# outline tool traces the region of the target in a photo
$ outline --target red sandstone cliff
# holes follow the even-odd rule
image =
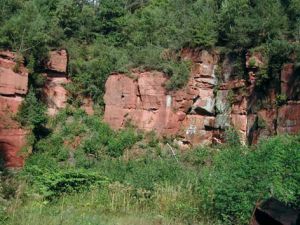
[[[23,164],[23,159],[20,153],[20,151],[26,142],[26,132],[13,118],[22,102],[24,96],[27,92],[28,84],[28,73],[21,59],[18,59],[16,54],[6,51],[1,51],[0,54],[0,118],[0,153],[4,159],[6,167],[21,167]]]
[[[46,83],[43,89],[43,100],[47,105],[48,111],[48,115],[53,116],[57,114],[59,110],[66,107],[69,94],[65,87],[65,86],[72,81],[68,77],[68,70],[67,72],[68,64],[68,56],[67,51],[63,49],[64,50],[57,50],[49,52],[49,59],[45,66],[46,71],[45,75],[46,79]],[[93,104],[91,98],[83,98],[83,103],[82,108],[89,114],[93,114]]]
[[[106,104],[104,120],[116,129],[121,128],[129,121],[139,128],[147,131],[154,130],[163,135],[178,135],[186,142],[193,144],[210,144],[214,142],[220,143],[222,141],[225,127],[233,126],[238,132],[242,143],[256,143],[261,138],[279,133],[296,133],[300,131],[300,106],[299,97],[294,94],[295,85],[293,81],[296,75],[292,64],[284,65],[281,76],[281,88],[280,93],[270,87],[268,95],[264,97],[265,105],[257,109],[259,100],[255,89],[256,79],[255,73],[264,65],[264,59],[260,53],[246,54],[246,67],[249,73],[248,80],[238,79],[232,76],[230,62],[227,58],[221,63],[217,53],[210,53],[204,50],[198,50],[184,49],[181,54],[182,60],[192,60],[192,67],[188,84],[180,90],[169,92],[164,88],[167,80],[163,73],[152,71],[145,72],[136,70],[132,72],[132,77],[122,74],[111,74],[106,83],[106,92],[104,99]],[[281,106],[276,105],[276,94],[286,94],[288,102]],[[216,71],[221,71],[221,74],[216,75]]]
[[[28,90],[28,72],[25,67],[22,59],[21,59],[14,53],[7,51],[0,51],[0,153],[4,159],[6,167],[10,167],[14,168],[23,166],[24,160],[20,153],[21,149],[26,145],[26,139],[27,131],[13,119],[18,111],[21,104]],[[55,115],[58,111],[66,106],[68,96],[68,92],[65,88],[65,85],[71,82],[67,75],[68,57],[66,50],[61,50],[59,51],[51,51],[49,54],[49,59],[45,66],[46,83],[43,89],[43,94],[44,100],[48,107],[48,115]],[[93,104],[90,98],[83,98],[83,104],[82,108],[89,114],[93,114]]]
[[[192,60],[192,66],[189,80],[186,86],[180,90],[169,92],[165,89],[165,85],[168,80],[163,73],[155,71],[145,71],[133,70],[131,78],[124,74],[111,74],[106,83],[106,92],[104,98],[106,104],[104,120],[116,129],[124,127],[128,120],[141,129],[148,131],[154,130],[163,135],[178,135],[185,143],[196,144],[210,144],[215,142],[219,143],[223,142],[225,128],[232,126],[238,131],[242,142],[257,143],[259,139],[276,134],[289,133],[293,134],[300,131],[299,74],[295,73],[294,65],[290,63],[283,66],[281,77],[281,86],[279,91],[271,87],[263,99],[266,103],[259,108],[259,99],[255,89],[256,81],[256,73],[264,64],[262,56],[257,53],[246,55],[246,67],[249,73],[248,79],[237,79],[231,75],[232,66],[230,60],[226,58],[221,62],[217,53],[212,53],[202,50],[184,49],[181,54],[182,60]],[[13,118],[22,102],[28,88],[28,73],[22,61],[13,52],[1,51],[0,56],[0,151],[4,158],[7,167],[19,167],[23,165],[23,159],[19,152],[26,143],[26,132]],[[46,71],[45,75],[47,79],[44,89],[44,101],[48,104],[48,115],[55,115],[58,111],[66,106],[68,95],[65,85],[71,82],[67,77],[68,56],[65,50],[50,52],[50,57],[46,65]],[[85,97],[83,107],[87,113],[93,114],[92,101]],[[280,105],[276,104],[276,96],[279,94],[286,97],[286,102]],[[216,74],[216,71],[221,71],[221,74]]]

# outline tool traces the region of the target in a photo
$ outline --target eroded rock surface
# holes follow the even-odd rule
[[[130,78],[122,74],[115,74],[109,77],[106,83],[106,92],[104,98],[106,105],[104,120],[108,122],[113,128],[120,128],[125,126],[127,122],[131,122],[137,126],[137,127],[148,131],[155,130],[161,133],[166,134],[164,133],[174,134],[178,131],[179,125],[179,121],[181,117],[171,110],[172,97],[166,93],[165,89],[163,86],[167,80],[162,73],[156,72],[140,72],[136,71],[131,75],[135,78]]]
[[[186,140],[192,143],[212,143],[215,123],[215,110],[216,100],[214,96],[214,88],[217,83],[217,80],[214,71],[218,60],[217,55],[211,54],[206,51],[188,50],[183,50],[182,55],[183,60],[191,60],[193,64],[189,81],[185,88],[177,91],[167,92],[165,86],[167,79],[164,74],[156,71],[141,72],[133,70],[132,77],[129,77],[124,74],[114,74],[109,77],[106,83],[106,92],[104,98],[106,104],[104,120],[109,123],[112,127],[117,129],[125,126],[126,122],[130,122],[139,128],[148,131],[155,130],[159,133],[165,135],[179,135]]]
[[[24,68],[23,60],[17,57],[17,55],[11,52],[7,51],[1,51],[0,54],[0,153],[4,160],[6,167],[21,167],[23,164],[23,158],[20,153],[21,149],[26,143],[26,130],[22,129],[20,125],[16,121],[14,118],[23,100],[24,95],[27,93],[28,87],[28,73],[25,67]]]
[[[68,69],[68,56],[67,51],[63,49],[64,50],[54,50],[49,53],[49,59],[45,66],[46,71],[45,75],[46,81],[45,85],[43,89],[43,99],[47,106],[48,111],[48,115],[52,116],[57,115],[58,111],[66,107],[69,94],[65,86],[72,81],[68,78],[67,67]],[[82,107],[89,115],[93,114],[93,101],[89,98],[82,98]]]
[[[23,59],[18,56],[14,53],[7,51],[0,51],[0,154],[5,163],[4,167],[22,167],[24,160],[20,151],[26,144],[26,136],[28,132],[18,124],[14,118],[17,113],[28,90],[28,72],[24,65]],[[51,51],[49,54],[49,60],[45,66],[45,72],[46,82],[43,91],[44,100],[48,107],[48,115],[54,115],[61,109],[66,107],[68,95],[65,85],[71,82],[67,77],[68,57],[66,50],[60,50],[58,51]],[[82,97],[82,108],[89,114],[93,114],[93,101],[89,98]]]
[[[296,133],[300,131],[300,101],[290,101],[285,105],[281,106],[278,111],[277,124],[277,132],[280,134],[290,133],[291,134]]]
[[[25,67],[24,67],[22,59],[17,59],[16,55],[10,52],[6,51],[0,51],[0,91],[1,95],[13,95],[18,94],[22,95],[27,93],[28,79],[28,73]]]
[[[291,101],[278,108],[276,104],[276,95],[278,94],[274,88],[270,88],[268,94],[265,98],[265,106],[261,107],[258,103],[259,95],[255,90],[256,82],[256,72],[265,65],[263,56],[258,52],[246,54],[246,63],[245,68],[249,71],[247,79],[234,77],[232,75],[233,62],[230,58],[226,58],[220,63],[219,55],[215,52],[193,49],[184,49],[181,53],[182,60],[188,60],[192,62],[190,78],[186,86],[180,90],[168,92],[165,88],[167,80],[163,73],[155,71],[133,71],[130,77],[125,74],[111,74],[106,83],[106,92],[104,98],[106,106],[104,120],[116,129],[123,128],[128,121],[141,129],[148,131],[154,130],[163,135],[178,135],[184,143],[199,144],[224,143],[224,130],[231,126],[236,129],[242,143],[256,143],[262,138],[279,133],[298,133],[300,129],[299,101]],[[282,74],[282,91],[290,98],[296,99],[288,92],[293,86],[290,81],[296,78],[292,65],[285,65]],[[216,71],[222,71],[221,75],[216,75]],[[221,64],[222,68],[218,68]]]
[[[63,49],[64,50],[60,50],[52,51],[49,53],[49,59],[47,63],[46,68],[51,71],[59,73],[63,73],[65,74],[67,73],[68,57],[67,51]]]

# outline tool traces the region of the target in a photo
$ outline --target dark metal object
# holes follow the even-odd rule
[[[273,198],[271,198],[257,205],[254,211],[253,216],[251,220],[250,225],[300,225],[300,212],[287,206],[281,202]]]

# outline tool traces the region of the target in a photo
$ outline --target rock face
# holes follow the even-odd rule
[[[46,66],[47,69],[54,72],[66,74],[67,73],[68,57],[67,51],[63,49],[64,50],[52,51],[49,54],[49,59]]]
[[[189,81],[186,87],[180,90],[167,93],[165,86],[167,79],[163,73],[155,71],[142,72],[138,71],[133,71],[133,77],[131,78],[123,74],[114,74],[109,77],[106,83],[106,92],[104,98],[106,104],[104,120],[110,124],[113,128],[117,129],[125,126],[129,121],[139,128],[148,131],[154,130],[163,135],[179,135],[185,140],[191,143],[212,143],[215,131],[215,118],[216,99],[214,95],[214,88],[217,83],[217,79],[214,73],[218,59],[217,54],[211,54],[206,51],[185,49],[182,53],[182,60],[191,60],[193,64]],[[219,103],[220,107],[224,107],[221,101]]]
[[[49,52],[49,59],[45,66],[46,74],[45,72],[46,81],[45,85],[43,89],[43,100],[47,105],[48,111],[48,115],[53,116],[57,114],[59,110],[65,108],[67,104],[68,96],[69,94],[65,87],[68,84],[72,81],[68,77],[67,71],[68,65],[68,56],[67,51],[63,49],[64,50],[57,50]],[[83,98],[82,104],[82,108],[89,114],[93,114],[93,104],[91,99],[87,98]]]
[[[67,101],[68,95],[67,91],[64,86],[70,82],[67,76],[67,69],[68,59],[66,50],[58,50],[56,51],[51,51],[49,54],[49,59],[46,65],[46,69],[47,73],[45,74],[46,80],[45,85],[43,89],[43,98],[47,105],[48,109],[48,115],[53,116],[57,113],[60,109],[65,108]]]
[[[16,55],[10,52],[6,51],[0,51],[0,91],[1,95],[13,95],[18,94],[22,95],[27,93],[28,73],[24,66],[22,61],[21,59],[17,59]]]
[[[277,124],[277,131],[279,134],[290,133],[296,133],[300,131],[300,101],[290,101],[285,105],[281,106],[278,111]]]
[[[247,138],[249,143],[255,144],[262,139],[277,134],[295,134],[300,132],[299,101],[300,97],[299,93],[300,82],[299,71],[297,72],[293,63],[284,64],[282,68],[280,82],[281,82],[280,89],[277,89],[273,86],[268,87],[266,94],[262,95],[259,91],[255,90],[256,77],[255,74],[264,64],[260,54],[256,54],[257,61],[259,62],[258,66],[248,67],[249,75],[249,82],[247,104]],[[283,102],[279,102],[275,99],[279,96]],[[251,64],[248,62],[250,58],[247,58],[246,64]]]
[[[0,123],[0,153],[4,159],[5,163],[5,167],[19,167],[23,166],[23,159],[21,155],[20,156],[20,151],[26,143],[26,131],[20,127],[20,125],[15,121],[11,118],[17,113],[18,109],[22,102],[23,98],[18,96],[10,97],[0,96],[0,118],[1,116]]]
[[[26,145],[26,136],[28,132],[22,128],[14,119],[15,116],[28,90],[28,72],[24,65],[23,60],[14,53],[7,51],[0,51],[0,156],[4,159],[5,167],[10,167],[14,168],[23,166],[24,160],[19,151]],[[68,95],[65,85],[71,82],[67,76],[67,70],[68,56],[66,50],[61,50],[59,51],[51,51],[49,54],[49,59],[45,66],[45,73],[46,81],[43,92],[44,101],[47,103],[49,115],[55,115],[58,111],[66,106]],[[93,101],[89,98],[82,98],[82,108],[89,114],[93,114]]]
[[[106,91],[104,99],[106,105],[104,119],[109,124],[115,129],[123,128],[129,122],[141,129],[148,131],[154,130],[162,135],[175,135],[180,137],[185,143],[200,144],[223,143],[225,129],[231,126],[236,129],[242,143],[257,143],[261,138],[280,133],[295,133],[300,131],[299,101],[295,101],[298,95],[286,93],[291,89],[295,88],[290,80],[295,80],[293,65],[285,65],[282,74],[282,86],[281,90],[287,94],[288,98],[294,100],[278,108],[276,104],[276,89],[270,89],[266,101],[266,107],[258,108],[258,95],[255,89],[256,79],[255,74],[264,64],[264,59],[260,53],[247,53],[246,58],[246,67],[249,73],[248,80],[243,79],[232,76],[233,62],[227,57],[221,64],[217,53],[194,49],[184,49],[181,53],[182,60],[188,60],[192,62],[190,78],[186,86],[180,90],[168,92],[165,88],[167,80],[163,73],[155,71],[142,71],[134,70],[130,77],[124,74],[111,74],[106,83]],[[215,74],[220,70],[223,74]],[[217,68],[220,64],[224,68]]]
[[[53,116],[57,114],[59,110],[65,108],[66,106],[68,95],[67,91],[64,86],[65,85],[69,83],[69,80],[65,77],[51,77],[47,76],[47,80],[46,81],[45,86],[43,89],[44,99],[47,105],[48,111],[48,115]]]
[[[281,72],[281,95],[285,96],[288,100],[299,100],[300,98],[300,73],[299,68],[297,72],[295,66],[293,63],[283,64],[283,68]]]
[[[0,54],[0,153],[1,157],[3,157],[6,167],[21,167],[23,164],[23,158],[19,152],[26,143],[26,130],[22,129],[20,125],[13,118],[18,111],[18,109],[22,102],[24,96],[27,92],[28,86],[28,73],[25,67],[24,67],[22,59],[18,59],[17,55],[11,52],[5,51],[1,51]]]
[[[107,105],[105,111],[104,120],[110,123],[113,128],[125,127],[126,122],[131,122],[140,128],[149,131],[153,129],[163,134],[167,133],[174,134],[177,132],[179,124],[180,116],[173,112],[171,106],[172,97],[166,94],[165,88],[162,86],[167,80],[162,73],[156,72],[139,72],[137,71],[133,73],[134,79],[128,77],[122,74],[115,74],[109,77],[106,83],[106,92],[104,99]]]

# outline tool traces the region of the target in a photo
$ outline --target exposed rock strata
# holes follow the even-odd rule
[[[26,142],[26,130],[22,129],[20,125],[14,119],[14,117],[18,111],[19,107],[23,100],[24,95],[27,93],[28,85],[28,73],[23,63],[22,59],[18,58],[16,54],[8,51],[1,51],[0,54],[0,153],[4,160],[6,167],[21,167],[23,164],[23,159],[20,153],[20,151]]]
[[[46,74],[45,72],[46,81],[45,85],[43,89],[43,97],[44,101],[47,105],[48,115],[53,116],[57,114],[59,110],[66,107],[69,94],[65,87],[68,84],[72,81],[68,77],[67,69],[68,67],[68,56],[67,51],[63,49],[64,50],[57,50],[49,52],[49,59],[45,66]],[[92,103],[91,99],[87,98],[83,98],[82,104],[83,102],[82,108],[89,114],[93,114],[93,110]]]
[[[270,89],[265,99],[266,103],[265,107],[259,107],[257,94],[255,90],[256,80],[256,72],[264,66],[264,60],[261,54],[256,52],[246,55],[246,67],[249,73],[248,80],[232,77],[232,61],[227,58],[221,63],[217,53],[211,53],[201,50],[184,49],[181,54],[182,60],[191,60],[192,64],[189,81],[185,87],[177,91],[167,92],[165,86],[167,79],[164,74],[156,71],[132,71],[132,78],[124,74],[111,74],[106,83],[106,92],[104,98],[106,104],[104,120],[116,129],[123,128],[128,121],[141,129],[148,131],[154,130],[163,135],[179,135],[185,143],[200,144],[222,143],[224,139],[224,130],[231,125],[236,129],[242,142],[257,143],[259,139],[278,133],[297,133],[300,129],[299,101],[291,101],[278,108],[276,104],[276,89]],[[288,64],[284,66],[282,74],[282,92],[286,93],[289,99],[296,96],[289,93],[290,88],[294,88],[290,81],[294,79],[294,74],[293,66]],[[216,75],[216,71],[222,71],[222,74]],[[217,67],[222,65],[223,69]]]

